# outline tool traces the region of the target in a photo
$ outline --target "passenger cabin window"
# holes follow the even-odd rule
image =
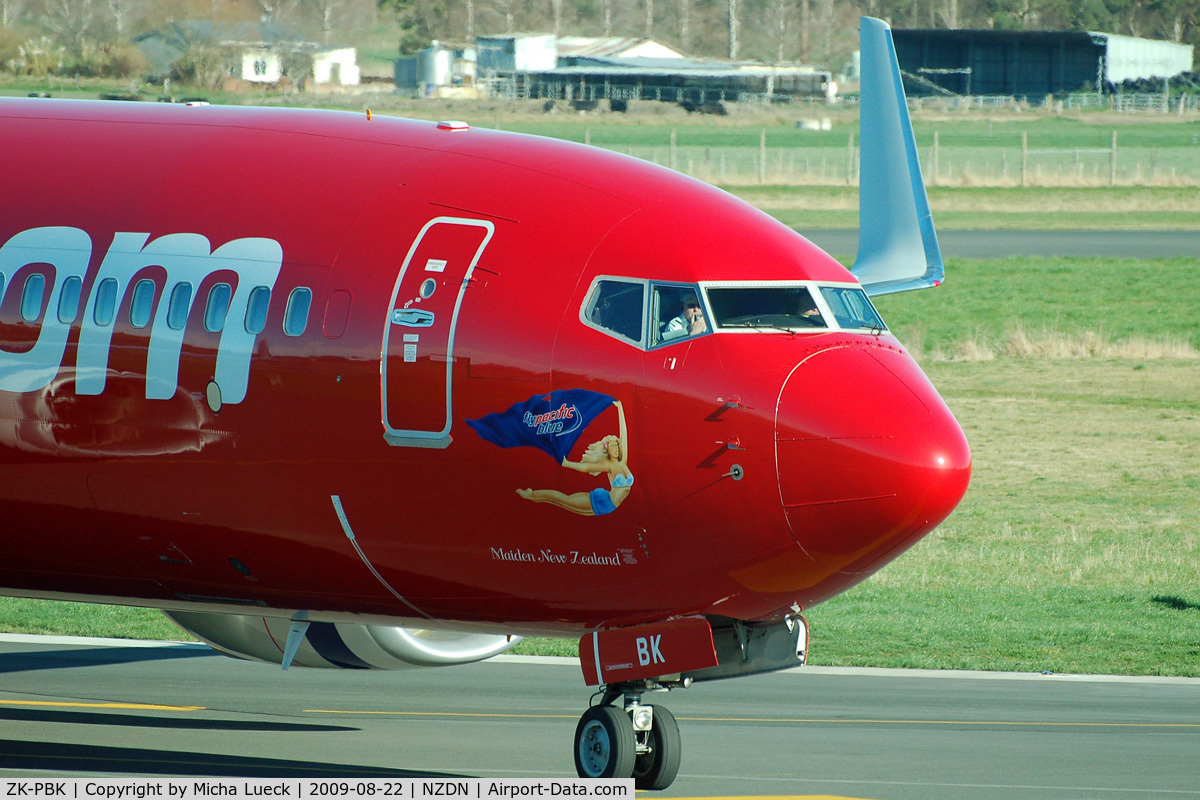
[[[96,298],[93,313],[93,318],[96,326],[105,327],[111,324],[115,315],[117,292],[117,281],[113,278],[107,278],[101,281],[95,293]]]
[[[767,328],[798,329],[827,328],[828,324],[808,288],[801,286],[770,286],[766,287],[710,287],[707,292],[718,328],[726,329],[749,328]]]
[[[155,286],[154,280],[144,279],[137,282],[134,287],[130,308],[130,325],[137,329],[145,328],[149,323],[152,315]]]
[[[167,321],[168,327],[174,330],[181,330],[186,325],[190,309],[193,288],[191,284],[186,282],[182,282],[175,285],[170,296],[167,313]]]
[[[231,285],[226,283],[218,283],[213,286],[209,294],[205,310],[204,324],[207,331],[213,333],[219,333],[223,328],[228,314],[231,295]]]
[[[23,291],[20,311],[22,320],[26,322],[34,322],[40,317],[46,282],[44,274],[39,273],[33,273],[26,279]]]
[[[57,312],[59,321],[64,324],[71,324],[78,314],[82,280],[79,276],[70,276],[64,280],[59,300]],[[2,287],[0,287],[0,294],[2,294]]]
[[[252,290],[249,299],[245,319],[245,328],[248,333],[255,334],[261,333],[265,328],[269,306],[271,289],[265,286],[259,286]]]
[[[860,288],[850,287],[821,287],[821,293],[833,314],[838,326],[844,329],[869,329],[875,331],[884,331],[886,327],[864,291]]]
[[[303,334],[307,326],[312,297],[311,289],[304,287],[297,287],[290,293],[285,311],[284,322],[284,331],[287,336],[298,337]]]
[[[645,284],[639,281],[605,279],[597,282],[584,309],[584,320],[593,326],[635,343],[641,343],[645,300]]]
[[[687,284],[657,284],[653,286],[652,299],[652,318],[651,345],[666,344],[703,334],[711,330],[697,286]]]

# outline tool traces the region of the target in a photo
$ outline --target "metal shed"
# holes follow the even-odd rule
[[[907,78],[906,85],[911,94],[947,93],[977,95],[1006,95],[1039,99],[1047,95],[1095,89],[1137,78],[1167,78],[1192,69],[1193,46],[1098,32],[897,29],[892,31],[899,63]]]
[[[557,65],[558,53],[554,34],[525,33],[488,36],[476,36],[475,41],[478,69],[481,73],[494,72],[525,72],[552,69]]]

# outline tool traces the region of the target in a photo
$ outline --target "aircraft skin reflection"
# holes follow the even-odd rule
[[[468,662],[504,651],[521,635],[583,636],[595,657],[590,674],[609,694],[580,721],[575,758],[581,775],[637,774],[640,787],[664,788],[678,770],[677,728],[664,708],[639,716],[640,695],[661,686],[803,664],[807,639],[799,612],[863,580],[944,520],[968,485],[971,457],[961,429],[922,371],[877,318],[855,276],[798,234],[726,193],[662,168],[587,147],[519,135],[366,115],[273,109],[145,106],[72,101],[0,100],[0,162],[8,189],[0,224],[0,511],[6,519],[0,593],[161,607],[187,629],[227,653],[290,665],[398,668]],[[668,340],[669,305],[693,298],[704,331]],[[820,328],[792,309],[750,307],[805,295],[819,311]]]

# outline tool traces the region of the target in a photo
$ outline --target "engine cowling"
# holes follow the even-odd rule
[[[293,661],[294,665],[322,668],[397,670],[463,664],[484,660],[503,653],[518,643],[523,637],[386,626],[323,622],[310,622],[305,638]],[[290,619],[206,612],[166,611],[166,615],[184,630],[225,655],[281,665],[291,623]]]

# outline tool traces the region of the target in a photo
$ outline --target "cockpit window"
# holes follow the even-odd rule
[[[877,331],[886,330],[884,324],[865,293],[861,288],[845,287],[821,287],[821,292],[834,317],[838,326],[844,329],[869,329]]]
[[[707,293],[718,328],[726,329],[747,328],[777,328],[794,329],[827,328],[828,324],[808,288],[801,286],[772,286],[764,287],[709,288]]]
[[[645,279],[597,277],[580,312],[580,320],[587,326],[644,349],[670,346],[713,331],[724,333],[762,333],[778,330],[793,334],[805,332],[818,333],[834,330],[863,331],[878,335],[887,329],[862,288],[856,285],[821,285],[814,282],[774,282],[755,285],[741,282],[671,283]]]
[[[663,344],[706,333],[710,330],[696,285],[655,284],[652,291],[652,316],[651,345]]]
[[[596,327],[616,334],[635,343],[641,343],[645,300],[645,282],[605,279],[597,283],[584,310],[584,320]]]

